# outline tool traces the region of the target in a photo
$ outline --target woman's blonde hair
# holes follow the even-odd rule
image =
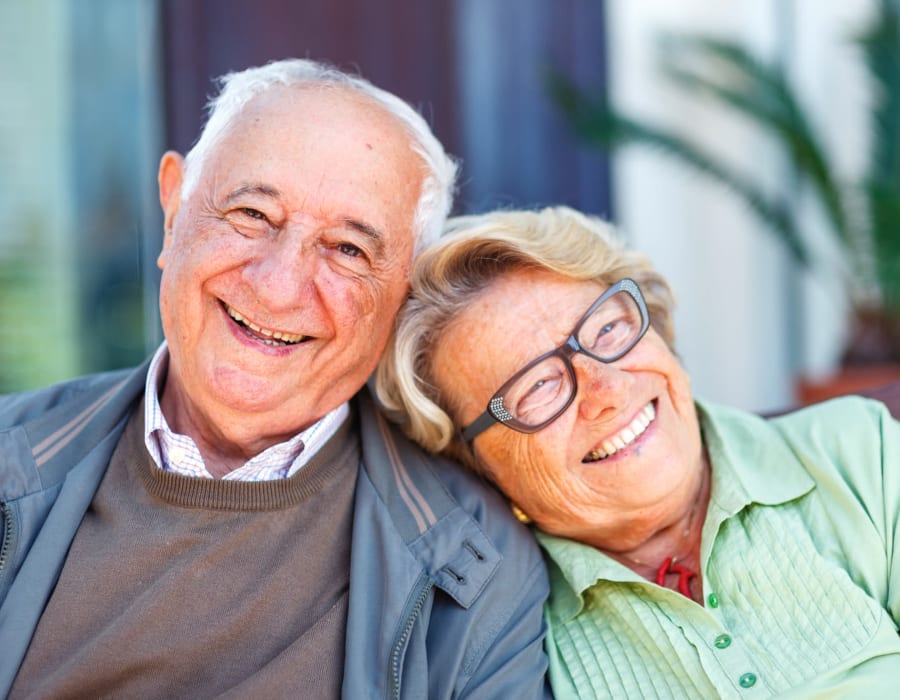
[[[595,281],[608,286],[628,276],[637,282],[645,298],[652,326],[672,350],[675,340],[672,323],[673,296],[668,284],[645,256],[626,249],[609,224],[566,207],[554,207],[536,211],[502,211],[450,219],[444,236],[419,256],[412,270],[410,295],[396,320],[393,336],[375,374],[375,392],[390,417],[401,425],[408,436],[430,452],[446,454],[479,472],[480,468],[469,445],[462,439],[451,417],[459,409],[433,380],[432,360],[443,333],[496,279],[514,270],[540,269],[554,272],[574,280]]]

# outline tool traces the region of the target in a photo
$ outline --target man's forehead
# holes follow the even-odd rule
[[[413,245],[416,209],[426,171],[422,156],[413,149],[413,140],[401,120],[366,94],[344,86],[296,85],[275,87],[254,97],[225,129],[208,160],[209,171],[204,174],[217,192],[216,199],[230,201],[251,194],[289,203],[326,216],[392,249]]]
[[[374,97],[350,86],[334,83],[298,83],[290,85],[274,85],[247,100],[237,118],[243,116],[251,119],[272,118],[283,114],[289,118],[293,112],[323,112],[329,115],[335,115],[335,111],[348,114],[357,119],[374,125],[376,130],[400,137],[412,151],[412,135],[402,120]]]

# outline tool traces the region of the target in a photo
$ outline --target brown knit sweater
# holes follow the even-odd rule
[[[42,616],[9,698],[72,698],[339,697],[343,665],[353,498],[359,458],[358,435],[351,417],[312,460],[289,479],[263,482],[238,482],[185,477],[160,470],[152,462],[143,443],[143,411],[138,409],[129,421],[102,482],[72,544],[58,584]]]

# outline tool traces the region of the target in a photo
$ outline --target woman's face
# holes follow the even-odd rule
[[[477,457],[500,489],[545,531],[592,544],[608,551],[629,551],[659,529],[672,524],[690,510],[702,474],[702,452],[699,426],[686,373],[659,335],[651,328],[628,354],[608,365],[580,353],[572,358],[578,385],[575,400],[553,423],[534,434],[523,434],[497,422],[475,438],[473,445]],[[437,344],[433,367],[435,382],[461,408],[453,420],[464,428],[480,415],[497,389],[532,359],[559,346],[606,287],[598,283],[572,280],[547,271],[519,270],[500,277],[447,330]],[[606,457],[603,444],[629,443]]]

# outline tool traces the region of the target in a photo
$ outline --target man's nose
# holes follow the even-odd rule
[[[289,311],[308,304],[315,293],[315,278],[320,260],[315,246],[295,232],[289,233],[283,234],[268,242],[259,256],[245,266],[243,274],[246,281],[250,284],[257,299],[270,312]]]
[[[595,420],[604,418],[608,415],[614,415],[627,400],[627,392],[630,382],[629,373],[618,366],[618,362],[604,363],[583,353],[579,353],[572,359],[578,384],[578,395],[576,399],[581,417],[587,420]]]

